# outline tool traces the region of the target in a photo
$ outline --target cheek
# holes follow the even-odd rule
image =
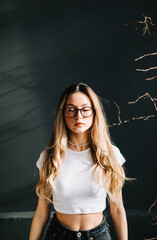
[[[67,126],[70,126],[73,120],[72,118],[67,118],[65,115],[65,122]]]
[[[91,117],[91,119],[89,121],[89,125],[92,126],[93,124],[93,117]]]

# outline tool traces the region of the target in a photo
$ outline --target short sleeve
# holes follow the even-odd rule
[[[43,161],[43,155],[44,151],[43,150],[40,154],[39,158],[36,163],[36,165],[40,171],[42,169]]]
[[[113,145],[111,146],[113,146],[113,150],[115,154],[116,158],[120,165],[123,165],[126,161],[122,154],[121,153],[118,147],[117,147]]]

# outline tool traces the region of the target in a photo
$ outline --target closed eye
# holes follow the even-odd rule
[[[71,112],[75,111],[77,110],[73,108],[69,108],[68,111]]]
[[[87,111],[91,110],[91,108],[82,108],[83,111]]]

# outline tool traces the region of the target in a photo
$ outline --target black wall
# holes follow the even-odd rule
[[[38,171],[36,163],[40,153],[47,144],[51,134],[58,98],[62,91],[71,84],[82,82],[89,84],[98,95],[104,99],[104,105],[109,123],[117,122],[117,110],[112,101],[116,101],[120,107],[122,120],[136,116],[154,114],[155,112],[152,102],[147,100],[142,100],[135,105],[128,105],[128,102],[136,99],[148,91],[152,97],[157,97],[157,80],[146,81],[145,78],[156,74],[155,70],[147,73],[135,72],[136,68],[145,68],[157,65],[157,56],[148,57],[138,62],[133,60],[146,53],[157,51],[156,37],[154,40],[150,35],[142,36],[142,24],[136,32],[135,25],[126,26],[123,24],[134,21],[143,20],[143,14],[152,17],[153,22],[157,23],[155,1],[140,1],[130,3],[119,1],[51,1],[9,1],[2,0],[0,4],[0,108],[0,132],[0,148],[1,156],[0,179],[0,211],[16,211],[35,210],[37,199],[35,192],[35,186],[38,180]],[[156,118],[145,121],[133,122],[127,125],[111,128],[110,130],[113,141],[117,144],[127,161],[125,165],[127,176],[137,178],[134,182],[124,185],[124,202],[127,209],[148,209],[156,197],[156,135],[157,131]]]

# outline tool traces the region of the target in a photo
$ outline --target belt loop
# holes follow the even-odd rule
[[[94,239],[91,235],[89,231],[90,230],[86,231],[87,237],[88,240],[94,240]]]

